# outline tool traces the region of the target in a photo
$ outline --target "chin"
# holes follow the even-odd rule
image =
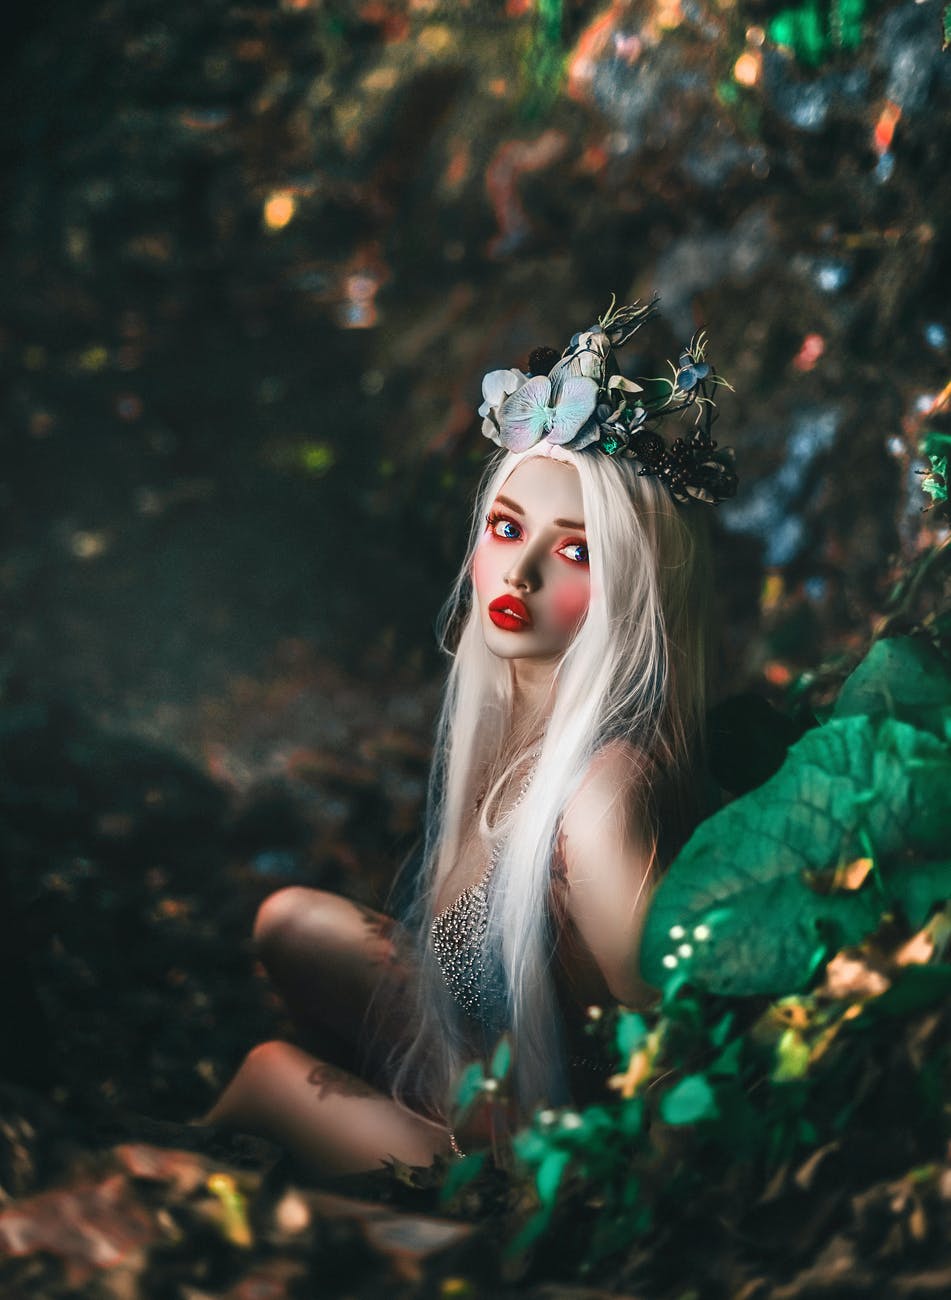
[[[566,647],[544,647],[536,645],[527,645],[520,639],[524,634],[506,633],[497,629],[493,625],[489,630],[484,629],[484,640],[488,650],[498,658],[506,660],[516,660],[555,659],[561,655]]]

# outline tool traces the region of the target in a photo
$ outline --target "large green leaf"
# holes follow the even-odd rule
[[[875,717],[892,716],[942,737],[946,735],[946,718],[951,711],[951,675],[945,662],[937,651],[926,641],[909,637],[895,637],[876,642],[842,687],[833,712],[835,718],[860,715]]]
[[[907,850],[937,856],[945,851],[951,816],[951,754],[933,735],[891,718],[875,720],[859,716],[839,718],[811,731],[791,748],[784,765],[770,780],[700,824],[658,887],[647,918],[641,952],[642,971],[647,981],[660,987],[673,973],[686,973],[696,984],[722,994],[785,994],[806,985],[822,949],[855,942],[876,925],[885,901],[873,872],[863,890],[819,892],[818,883],[830,869],[870,852],[877,859],[896,857]]]
[[[933,906],[951,899],[951,861],[935,862],[910,862],[898,861],[882,870],[888,896],[901,904],[906,918],[913,929],[918,929],[925,923]]]

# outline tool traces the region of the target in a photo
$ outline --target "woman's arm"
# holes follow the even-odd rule
[[[593,957],[612,995],[628,1007],[652,1001],[655,992],[639,976],[639,946],[651,884],[651,851],[642,817],[644,765],[635,749],[623,742],[615,742],[599,752],[563,814],[561,846],[566,876],[564,898],[565,913]]]

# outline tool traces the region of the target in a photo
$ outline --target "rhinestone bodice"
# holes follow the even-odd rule
[[[461,1011],[480,1024],[487,1034],[496,1036],[508,1027],[507,989],[500,958],[492,959],[486,944],[489,909],[489,894],[495,869],[503,848],[503,841],[496,840],[485,872],[475,884],[464,889],[452,903],[434,917],[431,926],[431,939],[434,953],[448,989]],[[533,767],[524,778],[511,811],[519,805],[531,782],[534,772]],[[537,758],[536,749],[528,757]]]
[[[498,964],[490,962],[485,953],[485,939],[488,923],[489,888],[499,852],[498,847],[493,853],[485,873],[475,884],[464,889],[453,902],[434,918],[431,927],[433,950],[448,989],[461,1010],[491,1032],[500,1032],[505,1028],[506,1002],[504,980]]]

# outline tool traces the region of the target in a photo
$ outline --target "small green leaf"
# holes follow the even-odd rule
[[[744,1042],[743,1038],[737,1038],[730,1043],[720,1054],[709,1069],[709,1073],[713,1075],[721,1075],[731,1077],[737,1075],[740,1069]]]
[[[618,1113],[618,1126],[621,1133],[626,1137],[634,1137],[643,1130],[645,1109],[643,1100],[638,1097],[623,1102]]]
[[[470,1108],[481,1094],[485,1078],[482,1062],[473,1062],[465,1068],[456,1085],[455,1098],[455,1105],[458,1111],[465,1112]]]
[[[932,499],[932,505],[942,504],[948,500],[948,484],[949,470],[947,457],[930,455],[928,459],[930,464],[930,470],[922,476],[921,487]]]
[[[632,1054],[641,1047],[646,1039],[648,1031],[645,1022],[641,1016],[635,1013],[621,1010],[618,1018],[616,1030],[616,1046],[622,1061],[626,1063]]]
[[[541,1132],[534,1128],[525,1128],[513,1135],[512,1142],[513,1149],[518,1159],[527,1165],[539,1165],[553,1145],[551,1136],[549,1132]]]
[[[541,1202],[544,1207],[549,1208],[554,1204],[563,1175],[571,1157],[569,1152],[558,1149],[549,1152],[544,1158],[536,1174],[536,1185]]]
[[[665,1094],[660,1103],[660,1113],[665,1122],[672,1125],[683,1125],[695,1123],[701,1120],[715,1117],[718,1113],[715,1096],[705,1076],[701,1074],[687,1076]]]
[[[774,1082],[786,1082],[801,1079],[808,1069],[810,1049],[798,1031],[790,1028],[783,1033],[776,1047],[776,1055],[777,1063],[772,1076]]]
[[[675,1005],[681,989],[690,984],[690,979],[687,971],[682,969],[676,969],[661,980],[660,985],[662,989],[662,1008],[665,1014],[669,1014],[671,1010]]]
[[[505,1248],[503,1254],[506,1259],[510,1259],[519,1255],[523,1252],[545,1232],[551,1220],[551,1209],[543,1208],[533,1215]]]
[[[492,1078],[501,1081],[506,1078],[511,1067],[512,1057],[512,1050],[510,1038],[507,1034],[501,1037],[495,1049],[490,1066],[490,1074]]]
[[[726,1042],[735,1020],[735,1014],[731,1011],[725,1014],[711,1029],[709,1033],[710,1044],[716,1047],[722,1047]]]
[[[481,1173],[485,1165],[488,1155],[487,1150],[474,1153],[454,1162],[451,1166],[441,1189],[440,1197],[442,1202],[448,1202],[455,1198],[459,1193]]]
[[[806,1145],[815,1145],[817,1141],[818,1137],[817,1131],[815,1125],[806,1119],[800,1119],[797,1128],[797,1135],[800,1141]]]

